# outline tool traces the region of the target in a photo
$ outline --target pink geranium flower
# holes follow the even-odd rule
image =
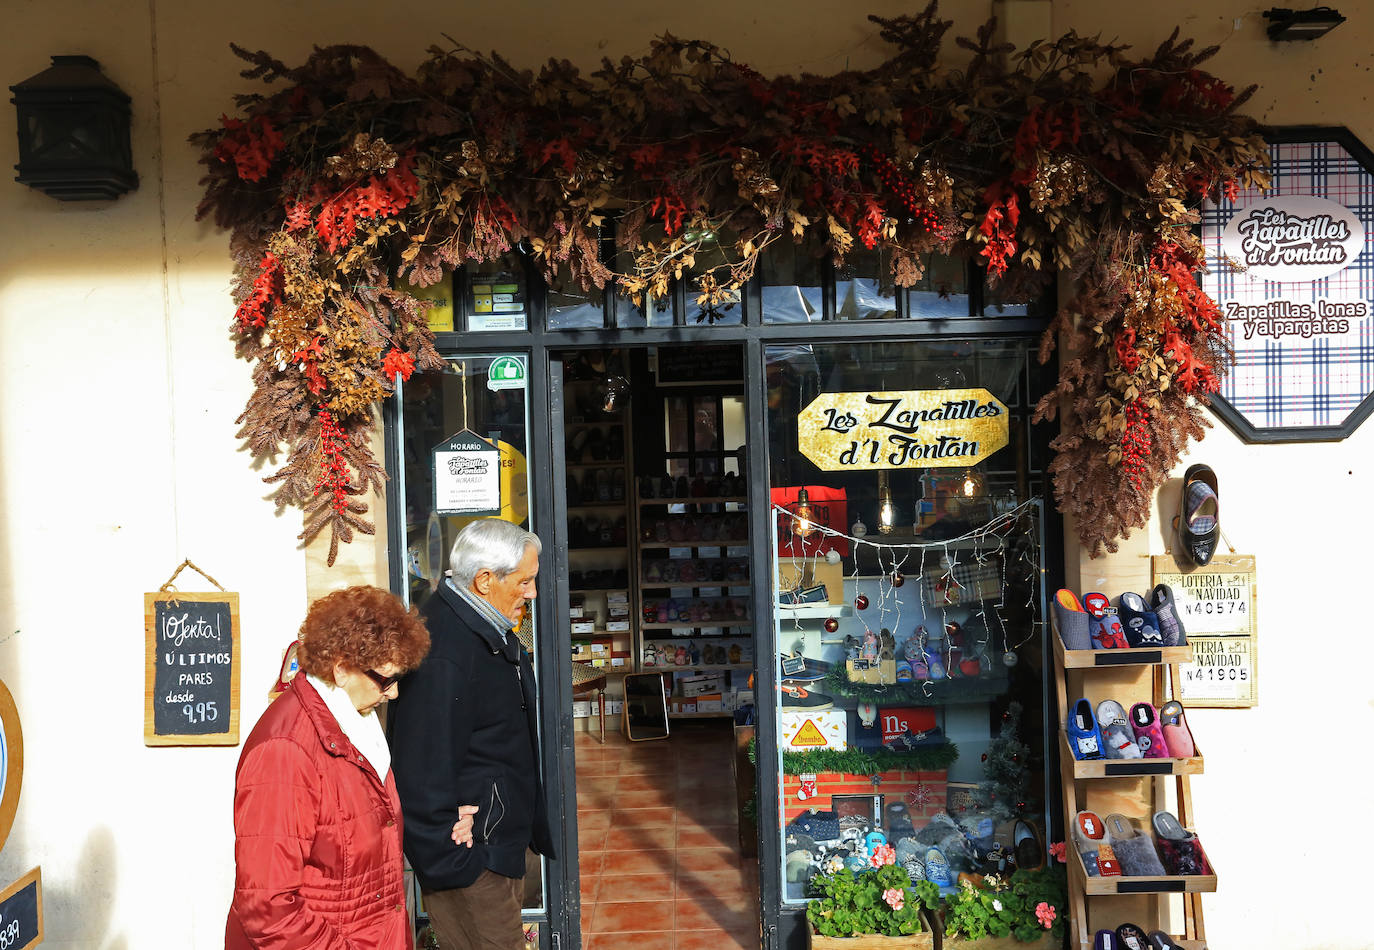
[[[1055,908],[1046,902],[1040,902],[1035,909],[1036,917],[1045,929],[1050,929],[1057,915]]]
[[[883,892],[883,897],[893,910],[898,911],[902,910],[904,906],[904,890],[899,888],[890,888]]]
[[[870,858],[870,864],[874,867],[880,867],[886,865],[890,865],[895,863],[895,848],[887,843],[876,846]]]
[[[1066,863],[1066,843],[1062,841],[1053,843],[1049,847],[1050,854],[1056,858],[1061,863]]]

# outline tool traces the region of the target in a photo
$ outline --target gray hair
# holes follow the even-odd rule
[[[488,569],[502,578],[516,570],[524,556],[526,548],[532,546],[537,554],[542,551],[542,544],[536,535],[510,522],[497,518],[481,518],[468,524],[458,534],[450,551],[449,565],[453,583],[463,589],[470,589],[477,574]]]

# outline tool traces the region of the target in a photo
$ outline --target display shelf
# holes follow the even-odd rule
[[[1186,663],[1193,661],[1192,645],[1178,647],[1089,650],[1067,650],[1058,634],[1057,626],[1052,623],[1053,645],[1056,658],[1063,669],[1083,669],[1133,665],[1137,666]]]
[[[1071,711],[1070,698],[1099,693],[1090,686],[1100,673],[1118,689],[1122,674],[1151,672],[1151,703],[1158,708],[1167,700],[1166,679],[1176,693],[1180,681],[1179,664],[1192,661],[1192,646],[1106,650],[1066,650],[1052,614],[1049,635],[1052,641],[1059,720],[1059,756],[1065,827],[1072,827],[1078,811],[1088,807],[1088,788],[1096,779],[1136,780],[1140,796],[1150,811],[1171,806],[1185,828],[1192,822],[1191,776],[1203,772],[1203,757],[1199,754],[1187,759],[1075,760],[1068,743],[1066,725]],[[1080,950],[1089,950],[1094,942],[1088,919],[1087,898],[1112,895],[1156,895],[1156,912],[1163,924],[1163,908],[1158,897],[1178,893],[1183,903],[1183,921],[1189,939],[1182,944],[1190,950],[1206,950],[1201,894],[1217,891],[1217,874],[1191,876],[1137,876],[1089,877],[1071,834],[1066,855],[1069,871],[1070,945]],[[1173,801],[1166,799],[1163,778],[1173,779]]]
[[[751,663],[727,664],[706,664],[702,663],[694,664],[683,665],[669,664],[659,664],[643,667],[644,672],[682,673],[706,670],[711,671],[730,671],[753,670],[755,666]]]
[[[659,541],[639,541],[639,551],[654,549],[675,548],[696,548],[744,546],[750,542],[746,536],[742,538],[720,539],[707,541],[703,540]]]
[[[780,604],[775,605],[777,618],[780,622],[790,619],[823,619],[833,617],[851,616],[854,612],[852,606],[845,604],[826,604],[808,604],[792,607]]]
[[[726,718],[733,718],[734,712],[729,710],[725,710],[709,712],[674,712],[670,710],[667,715],[671,719],[687,719]]]
[[[637,504],[642,507],[653,506],[665,506],[675,504],[690,504],[694,505],[717,504],[727,504],[731,503],[744,504],[748,501],[747,497],[739,496],[699,496],[697,497],[651,498],[639,498]]]
[[[670,629],[724,628],[728,627],[739,628],[750,628],[754,625],[748,620],[742,622],[721,620],[713,621],[702,620],[698,621],[660,622],[646,622],[639,624],[639,630]]]
[[[1084,882],[1084,893],[1091,896],[1137,894],[1202,893],[1216,892],[1218,875],[1133,876],[1088,876],[1075,842],[1071,838],[1068,845],[1077,874]]]
[[[1128,760],[1115,759],[1083,760],[1074,759],[1067,735],[1060,731],[1061,744],[1060,755],[1072,760],[1075,779],[1112,778],[1146,776],[1170,776],[1203,774],[1204,758],[1200,754],[1189,758],[1148,758]]]

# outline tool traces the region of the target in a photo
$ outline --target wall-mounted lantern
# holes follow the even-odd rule
[[[1324,35],[1346,20],[1337,10],[1323,5],[1309,10],[1296,10],[1284,8],[1272,8],[1264,12],[1263,16],[1270,21],[1266,28],[1269,38],[1276,41],[1312,40]]]
[[[19,161],[16,180],[60,200],[112,200],[137,187],[139,179],[132,166],[130,128],[130,98],[102,73],[95,59],[80,55],[52,56],[52,67],[11,87],[18,114]]]

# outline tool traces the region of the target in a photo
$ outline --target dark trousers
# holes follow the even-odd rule
[[[524,879],[506,877],[485,869],[475,882],[468,887],[434,891],[422,890],[423,903],[443,950],[526,950],[520,915],[524,886]]]

